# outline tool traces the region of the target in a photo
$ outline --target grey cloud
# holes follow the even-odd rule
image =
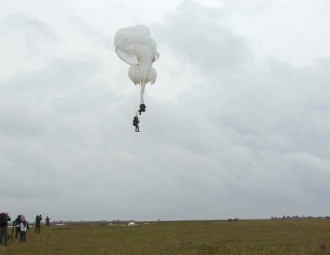
[[[12,31],[19,32],[23,32],[27,34],[25,35],[37,36],[36,39],[44,38],[47,39],[52,40],[56,40],[57,38],[56,34],[53,31],[49,25],[45,22],[36,17],[31,16],[31,17],[27,16],[23,14],[14,14],[6,17],[5,22],[7,32]]]
[[[2,36],[10,37],[18,43],[23,42],[25,46],[28,51],[33,51],[29,54],[39,54],[44,46],[43,44],[57,42],[58,38],[56,34],[50,26],[44,21],[36,17],[32,16],[27,16],[23,14],[14,14],[6,17],[6,18],[3,24],[4,27]]]
[[[310,165],[303,163],[306,170],[300,172],[301,165],[298,161],[288,162],[285,155],[303,152],[309,157],[314,157],[325,165],[329,156],[328,108],[329,96],[327,84],[329,80],[327,60],[322,60],[316,68],[297,68],[288,63],[279,62],[273,59],[269,59],[262,62],[255,62],[244,39],[235,35],[215,22],[208,16],[206,9],[191,5],[187,9],[184,4],[167,19],[174,23],[164,24],[164,29],[158,34],[164,41],[162,47],[171,47],[173,55],[182,56],[182,63],[191,61],[196,64],[195,77],[204,77],[202,84],[191,84],[176,104],[165,112],[171,116],[170,126],[174,133],[178,130],[184,130],[179,137],[171,138],[164,137],[181,148],[185,149],[205,163],[217,159],[215,165],[205,165],[203,170],[210,174],[213,168],[225,172],[226,178],[213,176],[219,181],[219,185],[225,185],[227,192],[236,194],[237,201],[243,202],[244,194],[250,195],[257,204],[267,204],[267,198],[277,202],[281,208],[290,208],[289,204],[293,201],[288,193],[300,200],[294,204],[301,206],[304,196],[316,199],[320,192],[325,194],[324,188],[316,189],[320,179],[302,178],[307,174],[314,175],[316,171],[324,171],[321,165]],[[214,61],[218,60],[217,68],[208,67],[214,63],[208,56],[212,56],[217,50],[225,52],[237,60],[228,65],[221,61],[220,55],[215,55]],[[210,43],[205,40],[207,47],[203,48],[203,42],[199,45],[191,44],[204,34],[201,30],[208,31],[213,27],[218,27],[214,37],[208,36]],[[220,39],[226,41],[234,40],[238,43],[232,44],[234,50],[229,50],[225,47],[216,47]],[[199,21],[191,29],[181,24],[188,24],[194,18]],[[292,190],[281,191],[284,182],[288,185],[293,182]],[[235,173],[230,181],[228,173]],[[330,180],[326,173],[322,178]],[[216,193],[224,199],[228,196]],[[306,199],[307,203],[315,203],[310,199]],[[203,159],[204,152],[210,156]],[[199,55],[191,54],[195,49]],[[210,22],[203,22],[203,18]],[[313,188],[318,191],[312,193]],[[176,119],[176,115],[182,117]]]
[[[166,19],[167,22],[161,30],[163,34],[157,34],[158,29],[155,29],[156,33],[156,37],[159,37],[162,43],[167,42],[177,55],[182,57],[182,62],[191,61],[201,69],[207,73],[212,72],[223,72],[228,69],[239,69],[247,63],[250,63],[251,54],[249,50],[248,45],[244,37],[236,35],[218,21],[222,14],[221,9],[216,12],[212,9],[208,9],[193,1],[184,1],[178,8],[175,13],[168,15]]]

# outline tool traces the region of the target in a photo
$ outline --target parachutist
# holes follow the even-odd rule
[[[140,116],[142,112],[145,112],[146,108],[145,104],[140,104],[140,108],[138,112],[139,112],[139,114]]]
[[[137,116],[135,116],[133,120],[133,126],[135,126],[135,132],[140,132],[139,130],[139,126],[138,123],[139,125],[139,120]]]

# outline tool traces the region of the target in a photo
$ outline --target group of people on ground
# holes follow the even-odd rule
[[[140,132],[139,129],[139,122],[140,122],[138,117],[136,113],[136,117],[135,115],[133,121],[133,126],[135,126],[135,132]],[[140,104],[139,115],[141,115],[141,113],[146,111],[146,105],[144,104]]]
[[[14,232],[15,229],[15,239],[19,239],[20,242],[25,242],[26,240],[26,234],[28,230],[30,227],[23,214],[19,215],[18,215],[16,219],[13,222],[12,236],[8,234],[8,222],[12,220],[11,219],[8,213],[1,213],[0,216],[0,244],[3,245],[7,245],[9,238],[13,238]],[[35,221],[35,233],[40,233],[42,217],[42,215],[41,214],[36,216]],[[46,226],[49,226],[50,219],[47,215],[46,222]]]

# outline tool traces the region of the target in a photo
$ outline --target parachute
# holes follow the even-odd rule
[[[136,26],[123,28],[118,30],[115,35],[114,42],[116,52],[120,59],[127,63],[131,65],[128,72],[129,77],[135,85],[140,85],[140,103],[144,105],[144,97],[145,85],[148,83],[154,84],[156,80],[157,76],[157,72],[152,66],[153,62],[155,62],[159,57],[159,53],[156,51],[157,47],[155,40],[151,37],[151,33],[148,27],[141,25]]]

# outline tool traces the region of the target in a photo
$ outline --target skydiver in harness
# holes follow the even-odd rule
[[[135,132],[140,132],[139,129],[139,125],[138,125],[140,121],[139,120],[137,115],[136,115],[133,120],[133,126],[135,126]]]
[[[139,112],[139,114],[140,116],[142,112],[145,112],[146,108],[146,106],[143,102],[141,105],[140,103],[140,108],[138,112]]]

